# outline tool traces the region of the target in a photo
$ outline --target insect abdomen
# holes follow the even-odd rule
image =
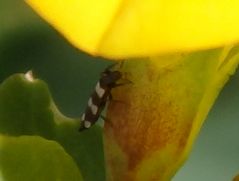
[[[109,91],[107,87],[105,88],[101,87],[100,82],[98,82],[95,88],[95,90],[91,96],[88,101],[88,104],[84,114],[82,116],[82,124],[80,130],[80,131],[86,129],[90,128],[99,118],[100,115],[105,106],[107,99],[109,95]]]
[[[122,74],[118,71],[113,71],[109,70],[115,65],[111,65],[102,72],[100,79],[97,83],[95,89],[93,93],[88,101],[88,104],[85,112],[82,116],[82,121],[80,129],[80,131],[91,127],[98,119],[100,115],[106,104],[107,100],[111,94],[110,92],[112,88],[122,84],[116,84],[116,83],[122,76]]]

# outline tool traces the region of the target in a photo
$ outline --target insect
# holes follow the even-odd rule
[[[79,131],[82,131],[89,128],[96,123],[106,105],[107,101],[112,99],[111,91],[112,89],[121,85],[126,84],[124,83],[116,83],[122,78],[122,74],[121,72],[116,70],[112,70],[112,68],[117,64],[113,64],[105,69],[101,74],[101,76],[98,82],[97,83],[94,91],[89,98],[87,107],[81,118],[82,121],[81,124]]]

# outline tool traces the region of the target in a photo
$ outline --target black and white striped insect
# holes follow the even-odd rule
[[[114,64],[105,69],[101,74],[101,76],[99,80],[96,85],[95,89],[88,101],[88,104],[86,109],[81,118],[82,121],[81,124],[79,131],[82,131],[89,128],[93,125],[94,125],[101,115],[102,112],[106,105],[107,101],[112,99],[111,91],[112,89],[121,85],[126,84],[124,83],[116,83],[122,78],[122,74],[120,71],[114,70],[110,70],[116,65]]]

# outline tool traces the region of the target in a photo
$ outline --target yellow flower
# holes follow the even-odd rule
[[[239,179],[239,175],[238,175],[232,180],[234,181],[238,181]]]
[[[206,117],[217,96],[225,83],[233,72],[239,61],[239,53],[231,57],[232,49],[217,49],[199,52],[191,53],[187,55],[166,55],[158,57],[152,57],[147,60],[131,60],[121,69],[129,74],[127,75],[134,84],[113,90],[114,96],[117,100],[124,100],[123,104],[111,101],[107,116],[112,123],[106,122],[105,131],[105,146],[107,162],[110,168],[109,180],[119,180],[119,178],[125,178],[122,180],[150,181],[152,180],[167,181],[171,179],[187,157]],[[220,65],[220,62],[225,65]]]
[[[40,0],[25,0],[31,6],[45,19],[57,29],[72,43],[77,47],[93,55],[102,56],[112,58],[124,58],[156,55],[167,52],[183,51],[187,51],[217,47],[233,43],[239,41],[239,15],[238,11],[239,7],[239,0],[233,0],[228,1],[222,0],[154,0],[132,1],[108,0]]]
[[[193,143],[209,111],[221,89],[237,66],[239,61],[238,46],[232,46],[239,41],[239,12],[239,0],[228,1],[220,0],[147,0],[143,1],[91,0],[26,0],[26,2],[59,31],[72,43],[77,47],[93,55],[116,59],[124,58],[128,59],[121,68],[124,78],[131,80],[134,84],[123,86],[113,90],[113,95],[116,100],[122,100],[123,103],[111,101],[108,111],[107,117],[111,121],[106,123],[104,131],[105,151],[107,167],[107,180],[141,181],[158,180],[163,181],[170,180],[189,154]]]

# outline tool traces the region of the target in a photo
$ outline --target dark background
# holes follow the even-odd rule
[[[37,15],[22,1],[12,0],[0,0],[0,80],[1,82],[7,77],[14,73],[20,72],[24,73],[29,70],[33,70],[34,76],[46,81],[54,99],[60,110],[66,115],[72,117],[79,117],[84,109],[88,98],[95,85],[100,72],[111,62],[101,59],[92,57],[71,46],[64,38]],[[237,174],[239,174],[239,70],[237,72],[224,88],[209,115],[196,142],[189,159],[172,181],[226,181],[231,180]]]

